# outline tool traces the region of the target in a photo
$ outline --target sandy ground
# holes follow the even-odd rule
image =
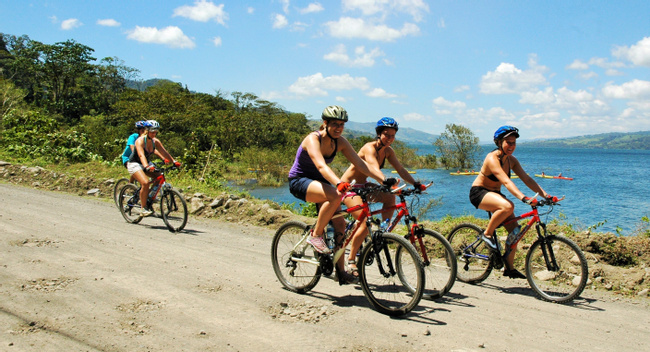
[[[112,201],[0,184],[0,351],[559,351],[642,351],[650,347],[650,306],[648,297],[628,300],[588,290],[570,306],[544,302],[536,298],[524,280],[506,280],[496,273],[482,285],[474,286],[456,283],[449,296],[437,301],[422,301],[418,308],[404,318],[389,318],[370,309],[359,286],[342,286],[324,278],[310,294],[300,295],[284,290],[273,273],[270,258],[271,229],[191,218],[185,232],[174,234],[167,231],[161,218],[148,218],[138,225],[125,223]]]

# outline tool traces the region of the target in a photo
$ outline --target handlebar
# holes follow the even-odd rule
[[[566,196],[562,196],[560,199],[559,197],[555,203],[552,199],[546,198],[539,199],[536,206],[538,207],[545,206],[551,206],[558,205],[560,201],[564,200]],[[535,195],[530,199],[536,199],[539,195],[539,193],[535,193]]]

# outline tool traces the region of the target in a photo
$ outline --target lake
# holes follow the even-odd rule
[[[551,218],[560,218],[580,229],[603,223],[595,230],[615,232],[619,227],[622,235],[627,235],[641,224],[641,217],[650,215],[649,183],[650,167],[650,150],[609,150],[553,148],[536,148],[519,145],[514,154],[528,173],[532,176],[543,172],[548,175],[561,175],[574,178],[570,180],[534,178],[548,193],[559,197],[565,195],[566,199],[551,214]],[[475,176],[453,176],[448,173],[456,170],[432,169],[418,169],[413,176],[424,183],[434,182],[427,195],[423,195],[420,201],[421,206],[426,205],[430,199],[441,199],[441,205],[430,209],[421,220],[437,220],[446,216],[473,215],[477,217],[486,217],[486,212],[474,208],[469,202],[468,193]],[[266,187],[244,188],[254,197],[297,206],[302,202],[292,196],[286,185],[278,188]],[[513,180],[526,195],[533,196],[532,192],[518,179]],[[414,146],[419,148],[419,154],[434,153],[433,146]],[[526,211],[527,205],[515,200],[516,214]],[[515,199],[503,186],[502,191],[510,200]],[[485,145],[481,159],[493,148]],[[386,175],[394,177],[390,170],[384,170]]]

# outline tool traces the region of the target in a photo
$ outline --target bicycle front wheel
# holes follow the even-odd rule
[[[538,296],[544,300],[559,303],[570,302],[581,294],[586,285],[588,277],[588,267],[586,258],[578,246],[571,240],[563,236],[550,235],[543,239],[537,240],[530,248],[526,257],[526,274],[528,282]]]
[[[465,283],[474,284],[484,281],[490,274],[492,270],[491,259],[490,261],[491,252],[485,243],[480,238],[482,231],[479,227],[473,224],[465,223],[456,226],[448,236],[448,240],[454,252],[457,262],[457,279]]]
[[[365,295],[373,308],[381,313],[393,316],[400,316],[408,313],[416,307],[422,298],[425,282],[425,275],[420,256],[410,242],[403,237],[390,233],[382,233],[364,248],[360,258],[359,273],[361,284]],[[397,258],[397,253],[400,253],[400,259]]]
[[[187,222],[188,214],[186,201],[180,192],[174,189],[169,190],[165,190],[160,202],[160,209],[164,223],[165,223],[170,232],[179,232],[184,228]]]
[[[289,221],[281,226],[275,234],[272,243],[271,253],[273,269],[277,277],[284,286],[291,291],[298,293],[305,293],[311,290],[320,281],[321,271],[318,255],[310,244],[306,243],[306,236],[309,236],[307,225],[301,222],[295,221]]]
[[[426,261],[424,255],[422,255],[423,263],[425,274],[425,287],[423,297],[427,299],[439,299],[449,292],[455,283],[457,272],[457,262],[452,247],[444,236],[433,230],[424,229],[422,239],[424,244],[424,248],[420,248],[419,242],[416,238],[414,245],[417,251],[426,253]],[[398,259],[400,253],[398,251]]]
[[[140,216],[141,208],[139,197],[139,188],[134,185],[129,183],[123,187],[120,191],[119,196],[118,206],[122,215],[127,222],[132,223],[137,223],[141,221],[142,217]]]

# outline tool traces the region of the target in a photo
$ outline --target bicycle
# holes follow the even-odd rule
[[[364,294],[372,307],[379,312],[392,316],[398,316],[406,314],[416,307],[422,297],[425,280],[425,275],[420,256],[411,243],[403,237],[383,230],[378,225],[377,230],[371,231],[370,240],[360,253],[358,264],[359,278]],[[329,254],[319,254],[306,241],[311,234],[312,226],[299,221],[290,221],[282,225],[274,235],[271,248],[272,264],[276,275],[285,288],[293,292],[303,294],[314,288],[322,276],[332,276],[335,265],[347,247],[356,228],[355,224],[365,221],[370,229],[373,223],[377,225],[379,220],[373,219],[369,208],[368,197],[376,191],[391,192],[385,185],[377,188],[356,188],[343,197],[358,196],[362,197],[362,203],[337,213],[333,218],[347,215],[361,209],[359,217],[347,223],[343,234],[326,239],[329,247],[335,249]],[[376,263],[375,269],[369,267]]]
[[[481,238],[482,229],[473,224],[466,223],[456,226],[451,232],[448,237],[458,259],[459,267],[457,274],[458,280],[466,283],[475,284],[484,281],[489,275],[493,268],[500,269],[505,265],[505,259],[523,237],[534,225],[538,236],[527,252],[525,260],[525,268],[527,281],[536,294],[542,299],[550,302],[563,303],[570,302],[581,294],[585,287],[588,279],[588,267],[586,257],[578,245],[568,238],[561,235],[555,235],[547,231],[546,224],[540,217],[551,213],[554,207],[565,197],[554,202],[550,199],[542,199],[535,205],[531,205],[532,210],[506,221],[501,226],[524,219],[530,218],[510,244],[506,246],[505,253],[501,255],[502,251],[500,241],[496,240],[497,251],[491,251]],[[549,207],[547,212],[540,214],[538,209],[545,206]]]
[[[119,210],[119,198],[120,192],[125,185],[129,183],[129,179],[127,178],[120,178],[114,183],[113,188],[113,196],[115,203]],[[139,187],[136,180],[132,183]]]
[[[173,166],[166,168],[160,168],[156,166],[154,172],[159,173],[154,179],[151,185],[151,190],[147,198],[147,203],[152,209],[159,198],[160,215],[157,215],[154,208],[154,216],[162,218],[169,231],[174,232],[179,232],[184,228],[187,222],[188,214],[186,201],[179,191],[173,188],[171,184],[166,181],[165,174],[166,172],[177,168]],[[139,194],[141,188],[133,184],[129,183],[120,190],[118,206],[122,215],[127,222],[137,224],[142,220],[140,198]]]
[[[406,229],[406,237],[419,253],[422,259],[425,272],[426,282],[423,297],[429,299],[439,299],[449,292],[455,283],[457,268],[457,264],[453,248],[444,236],[434,230],[426,229],[422,225],[418,223],[417,217],[411,214],[407,205],[406,197],[411,196],[415,196],[411,203],[412,208],[413,202],[419,199],[418,195],[424,191],[414,187],[407,189],[402,189],[394,193],[399,197],[399,202],[393,206],[372,213],[380,213],[389,210],[398,210],[397,215],[386,227],[387,232],[392,232],[403,218]],[[432,182],[425,186],[430,187]]]

